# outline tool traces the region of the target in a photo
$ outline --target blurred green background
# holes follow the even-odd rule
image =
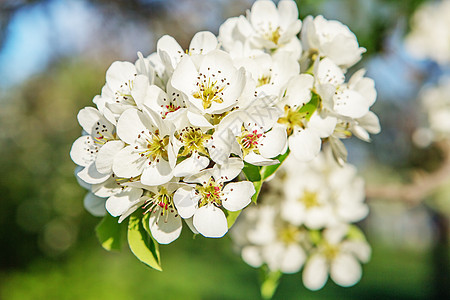
[[[258,271],[244,264],[232,249],[230,238],[215,240],[192,236],[185,227],[181,238],[168,246],[161,246],[163,273],[148,269],[125,248],[119,253],[109,253],[103,250],[96,239],[94,229],[99,220],[85,212],[82,202],[85,192],[78,184],[73,174],[74,166],[69,156],[71,144],[82,133],[76,119],[77,110],[92,104],[91,99],[101,91],[108,66],[115,60],[136,60],[136,50],[148,54],[154,50],[157,39],[164,34],[172,34],[185,48],[196,31],[209,30],[217,34],[219,26],[226,18],[244,13],[253,1],[223,0],[134,0],[130,1],[82,0],[2,0],[0,4],[0,288],[0,299],[259,299]],[[359,166],[369,183],[401,182],[407,180],[411,169],[431,170],[440,164],[440,153],[435,149],[420,150],[413,147],[410,136],[421,119],[415,95],[422,84],[441,71],[431,62],[417,62],[403,52],[401,39],[407,31],[410,16],[423,0],[400,1],[390,0],[344,0],[340,1],[304,0],[298,2],[301,16],[321,14],[330,19],[337,19],[348,25],[368,51],[360,65],[368,68],[368,75],[375,79],[379,94],[374,110],[379,115],[383,130],[369,146],[357,140],[348,142],[351,161]],[[368,219],[361,224],[373,248],[372,261],[364,267],[363,280],[353,288],[341,288],[329,282],[323,290],[312,293],[302,286],[300,274],[284,276],[274,299],[375,299],[444,299],[449,297],[448,191],[443,189],[419,205],[412,207],[393,201],[368,200],[372,210]]]

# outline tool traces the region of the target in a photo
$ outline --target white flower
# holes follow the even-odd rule
[[[229,164],[221,167],[215,165],[212,169],[208,169],[183,180],[189,183],[195,183],[195,186],[179,188],[174,195],[174,203],[181,217],[187,219],[193,217],[193,225],[198,232],[206,237],[211,237],[215,238],[222,237],[228,230],[227,220],[225,214],[221,208],[223,206],[226,210],[233,211],[241,210],[249,204],[252,196],[255,192],[255,188],[251,182],[245,181],[225,183],[234,179],[240,172],[243,167],[243,162],[239,159],[230,159]]]
[[[411,20],[411,30],[406,39],[407,50],[416,57],[422,59],[429,58],[443,65],[450,63],[450,20],[448,16],[450,15],[450,1],[446,0],[441,1],[435,1],[423,4],[416,10]]]
[[[306,263],[302,274],[304,286],[311,290],[320,290],[325,284],[329,274],[334,282],[340,286],[347,287],[354,285],[360,280],[362,273],[360,262],[364,263],[369,260],[371,251],[369,245],[363,240],[354,240],[344,239],[349,229],[346,225],[340,226],[324,230],[322,240],[317,246],[313,253]]]
[[[146,76],[148,75],[139,74],[135,65],[129,62],[115,61],[106,72],[106,83],[102,90],[101,96],[94,100],[99,107],[104,107],[113,114],[114,118],[117,120],[124,111],[132,107],[137,107],[142,109],[145,103],[147,90],[153,79]],[[142,65],[142,58],[140,57],[137,62],[138,64]],[[103,111],[106,109],[102,109],[103,113],[110,113]],[[146,74],[151,73],[151,71],[147,71]],[[140,69],[144,68],[140,65]]]
[[[320,151],[322,142],[321,138],[325,138],[332,134],[336,124],[336,118],[328,115],[325,113],[319,114],[317,110],[318,103],[311,104],[315,108],[302,110],[303,107],[307,108],[306,104],[311,101],[312,97],[311,91],[314,79],[310,74],[301,74],[291,79],[288,83],[282,99],[277,105],[284,108],[284,115],[277,121],[287,130],[289,147],[293,154],[298,160],[309,161],[316,157]]]
[[[228,54],[222,51],[214,50],[205,55],[199,64],[198,68],[190,56],[183,57],[174,72],[171,81],[172,86],[182,92],[187,104],[189,108],[202,114],[219,114],[231,109],[231,107],[237,104],[239,98],[242,93],[245,86],[245,70],[242,68],[238,70],[234,66]]]
[[[283,0],[279,2],[278,9],[272,1],[264,0],[259,0],[254,3],[250,11],[247,12],[247,17],[248,23],[240,26],[248,26],[248,30],[252,30],[252,42],[261,48],[272,49],[279,47],[279,45],[286,44],[297,35],[301,28],[301,22],[298,18],[298,11],[295,1]]]
[[[448,139],[450,135],[450,77],[446,76],[440,78],[439,83],[433,86],[429,86],[421,90],[419,97],[423,108],[427,114],[428,126],[431,130],[434,136],[433,140]]]
[[[271,107],[272,99],[263,97],[253,99],[252,103],[247,107],[237,109],[226,115],[218,125],[213,135],[213,139],[208,149],[212,155],[211,158],[219,164],[225,162],[231,153],[238,155],[243,158],[246,162],[256,165],[269,165],[278,163],[278,161],[271,159],[287,151],[287,141],[286,130],[282,127],[275,124],[282,112],[276,107]]]
[[[172,169],[175,163],[175,159],[172,148],[169,142],[170,138],[170,128],[159,116],[151,110],[144,110],[142,111],[132,108],[124,112],[118,121],[117,128],[117,133],[121,140],[129,145],[118,152],[115,156],[112,168],[115,174],[119,177],[129,178],[139,176],[143,184],[150,185],[159,185],[168,182],[173,176]]]
[[[195,34],[190,44],[189,48],[185,52],[182,48],[176,41],[172,36],[166,35],[162,37],[158,40],[157,47],[157,52],[165,66],[168,73],[171,74],[181,60],[183,56],[187,55],[196,56],[202,54],[206,54],[218,48],[218,42],[216,37],[210,32],[206,31],[202,31]]]
[[[303,163],[295,160],[291,157],[287,158],[285,166],[287,180],[285,180],[284,187],[285,199],[281,207],[281,216],[287,221],[297,226],[303,224],[307,227],[313,229],[320,229],[326,227],[333,226],[339,223],[344,223],[357,222],[367,216],[368,212],[368,207],[364,202],[365,196],[363,179],[357,176],[355,167],[349,164],[345,164],[341,166],[337,164],[331,155],[328,147],[319,156],[309,163]]]
[[[106,146],[106,151],[108,151],[113,155],[114,150],[112,150],[117,143],[121,146],[119,141],[115,141],[115,128],[97,109],[90,107],[85,107],[78,114],[78,120],[83,129],[86,134],[77,139],[72,146],[70,156],[75,163],[84,168],[76,174],[80,179],[89,184],[97,184],[105,181],[111,176],[111,170],[108,170],[106,164],[99,169],[96,166],[96,160],[99,152],[105,153],[105,150],[101,149]]]
[[[281,90],[292,77],[299,74],[300,69],[297,60],[290,55],[284,52],[280,52],[273,56],[266,54],[262,54],[246,58],[235,60],[237,67],[243,66],[245,70],[251,74],[252,78],[256,83],[256,94],[259,96],[278,96]]]
[[[356,37],[349,29],[349,28],[338,21],[332,20],[327,20],[321,16],[314,17],[310,16],[305,18],[301,34],[301,38],[305,51],[309,51],[312,53],[317,52],[320,57],[327,57],[344,70],[352,66],[361,59],[361,55],[367,50],[365,48],[359,47]]]
[[[332,60],[325,58],[317,63],[315,67],[316,84],[317,90],[322,98],[325,108],[334,113],[340,116],[354,119],[362,117],[368,113],[370,108],[376,100],[376,92],[373,80],[364,76],[365,70],[361,69],[352,76],[348,83],[344,83],[345,77],[341,69],[336,66]]]
[[[295,273],[299,271],[303,265],[306,259],[306,253],[301,245],[305,237],[304,231],[299,228],[285,222],[280,219],[277,212],[277,207],[276,202],[271,205],[260,204],[256,207],[252,207],[245,210],[232,231],[233,240],[241,249],[241,256],[246,263],[253,267],[259,267],[263,264],[267,264],[268,268],[272,271],[280,271],[284,273]]]

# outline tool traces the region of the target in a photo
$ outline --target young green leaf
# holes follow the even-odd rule
[[[250,164],[245,162],[244,165],[243,171],[245,175],[248,180],[253,182],[260,181],[261,179],[261,175],[260,173],[261,167]]]
[[[279,271],[271,271],[267,269],[266,270],[262,270],[262,280],[260,289],[261,293],[263,299],[272,299],[273,296],[279,284],[279,281],[282,275],[283,274]]]
[[[285,153],[275,157],[279,162],[279,164],[267,166],[262,167],[260,171],[261,177],[261,178],[263,181],[265,180],[269,177],[276,172],[283,162],[287,157],[289,154],[289,148]]]
[[[144,216],[143,218],[139,212],[135,212],[134,214],[130,216],[128,227],[128,243],[131,250],[136,257],[142,262],[152,268],[157,270],[162,271],[160,263],[160,257],[158,245],[147,231],[144,225],[146,218],[148,222],[148,217]]]
[[[229,228],[231,228],[235,222],[238,216],[240,215],[241,211],[241,210],[237,211],[225,211],[228,227]]]
[[[118,222],[118,218],[113,217],[107,213],[103,218],[101,222],[97,225],[96,230],[95,228],[97,237],[103,248],[109,251],[114,250],[119,251],[121,248],[124,232],[123,228],[127,222],[126,221],[120,224]]]

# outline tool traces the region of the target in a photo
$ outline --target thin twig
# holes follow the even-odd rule
[[[447,141],[438,143],[438,146],[442,151],[444,155],[444,159],[440,167],[431,173],[421,173],[413,179],[412,183],[402,184],[383,185],[373,186],[368,186],[366,189],[366,194],[367,198],[376,199],[387,199],[401,201],[411,205],[416,205],[420,203],[429,195],[439,187],[450,180],[450,143]]]

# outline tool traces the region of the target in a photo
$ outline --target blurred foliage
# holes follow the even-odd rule
[[[94,227],[101,219],[92,217],[84,210],[82,202],[85,192],[78,184],[73,174],[74,165],[69,158],[70,145],[82,132],[75,118],[78,110],[88,105],[104,84],[105,72],[115,52],[106,50],[102,61],[82,57],[68,58],[61,56],[44,71],[16,87],[0,92],[0,223],[0,254],[4,259],[0,260],[0,299],[140,299],[151,295],[156,299],[254,299],[259,297],[257,271],[245,265],[231,250],[229,239],[215,240],[199,237],[192,239],[186,227],[180,239],[168,247],[162,245],[161,250],[164,272],[149,271],[128,251],[118,254],[106,253],[95,239]],[[372,298],[421,299],[430,296],[430,258],[422,252],[375,248],[372,261],[365,267],[362,282],[352,289],[342,289],[329,282],[323,291],[311,292],[302,287],[299,274],[284,276],[274,299]],[[371,56],[386,51],[385,39],[401,20],[406,24],[413,10],[425,0],[398,1],[394,0],[345,0],[339,1],[299,0],[300,16],[323,14],[327,18],[337,18],[348,25]],[[185,47],[194,32],[205,28],[205,24],[186,19],[181,13],[172,14],[174,7],[182,3],[201,13],[208,12],[214,4],[221,5],[223,19],[243,13],[251,2],[189,0],[185,1],[117,0],[89,0],[105,15],[131,22],[142,22],[158,36],[163,33],[174,35]],[[439,164],[440,154],[433,149],[409,152],[411,141],[398,137],[397,131],[404,131],[407,137],[414,128],[409,117],[413,112],[386,102],[379,101],[375,108],[383,123],[384,142],[375,140],[372,146],[376,157],[391,164],[389,170],[380,164],[370,179],[377,178],[404,181],[404,171],[413,167],[435,168]],[[9,22],[17,12],[32,5],[44,5],[51,0],[7,0],[0,3],[0,49],[7,32]],[[446,189],[440,195],[441,203],[448,199]],[[219,27],[207,29],[217,33]],[[386,137],[393,143],[386,143]]]
[[[56,64],[45,72],[29,80],[18,89],[12,90],[2,95],[0,117],[0,163],[2,171],[0,185],[1,192],[0,211],[0,240],[2,256],[9,259],[2,259],[0,264],[2,268],[24,265],[40,252],[38,248],[49,254],[57,254],[67,249],[74,243],[85,224],[84,220],[86,216],[82,203],[85,191],[79,187],[73,174],[74,166],[69,157],[71,143],[82,132],[76,121],[76,112],[88,104],[104,82],[104,71],[88,62],[64,60]],[[93,223],[88,228],[93,229]]]

